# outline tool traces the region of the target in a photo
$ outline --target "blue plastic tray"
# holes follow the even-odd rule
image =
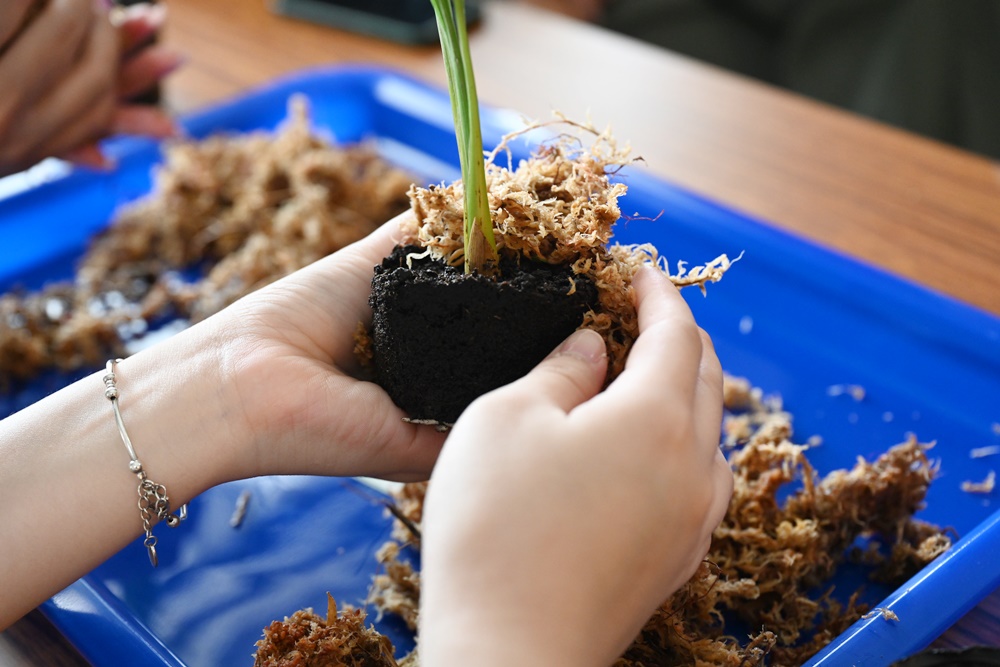
[[[994,514],[996,497],[962,493],[962,480],[981,480],[1000,463],[1000,456],[971,460],[971,448],[1000,444],[994,425],[1000,418],[1000,320],[823,249],[632,169],[622,210],[636,218],[619,226],[620,241],[652,241],[673,261],[703,262],[722,252],[746,255],[721,284],[710,286],[708,299],[691,289],[685,292],[701,324],[712,334],[725,368],[781,396],[794,415],[798,442],[818,433],[824,441],[810,456],[820,471],[852,465],[856,456],[874,457],[913,432],[924,440],[937,440],[942,473],[931,489],[922,518],[954,527],[963,538],[951,551],[897,591],[869,588],[869,599],[895,611],[900,621],[861,620],[809,664],[880,666],[921,649],[1000,583],[1000,514]],[[205,666],[250,664],[254,643],[267,623],[307,605],[323,610],[327,590],[342,602],[361,603],[376,567],[372,553],[388,535],[388,523],[370,491],[349,480],[297,477],[256,479],[215,488],[192,502],[191,519],[182,529],[161,533],[161,567],[152,571],[138,541],[44,605],[43,610],[95,666],[127,664]],[[191,135],[274,127],[285,115],[288,95],[299,91],[311,97],[316,124],[345,142],[372,138],[386,157],[433,181],[458,176],[449,104],[445,92],[389,71],[362,68],[309,71],[184,120]],[[0,203],[0,289],[68,276],[88,237],[105,225],[115,207],[149,190],[149,169],[159,156],[155,144],[126,139],[110,145],[121,165],[113,174],[78,173]],[[516,113],[488,109],[482,117],[487,146],[520,124]],[[245,488],[253,492],[243,527],[227,525],[238,495]],[[0,415],[17,408],[49,388],[34,387],[34,394],[0,397]],[[827,394],[835,384],[859,384],[867,390],[863,401]],[[388,620],[377,625],[405,648],[411,641],[399,623]]]

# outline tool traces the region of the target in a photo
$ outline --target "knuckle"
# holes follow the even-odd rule
[[[711,372],[713,377],[717,376],[721,382],[722,372],[722,367],[715,349],[714,343],[708,333],[699,327],[700,344],[702,353],[703,365],[706,369]]]
[[[644,338],[657,348],[676,350],[699,358],[702,354],[703,344],[702,332],[693,319],[685,318],[678,318],[657,322],[640,333],[640,342]]]
[[[704,346],[703,330],[697,325],[693,319],[682,319],[675,323],[676,334],[684,346],[693,352],[696,351],[700,355]]]
[[[492,422],[495,415],[508,414],[519,414],[528,410],[533,402],[530,395],[514,384],[505,386],[482,395],[477,398],[463,411],[463,415],[474,415],[476,420],[488,419]]]
[[[51,30],[55,33],[69,39],[79,39],[79,37],[90,24],[93,19],[93,13],[89,3],[76,0],[54,0],[49,4],[50,10],[47,18]]]
[[[544,363],[536,369],[539,374],[544,374],[561,383],[568,384],[575,388],[581,388],[584,382],[585,374],[591,368],[586,362],[572,355],[563,355]]]
[[[718,450],[715,460],[715,473],[718,479],[721,480],[721,490],[727,504],[731,498],[734,490],[735,483],[735,479],[732,468],[722,452]]]

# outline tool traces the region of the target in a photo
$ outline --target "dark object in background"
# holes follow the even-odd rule
[[[585,312],[598,307],[597,287],[585,276],[572,274],[570,267],[537,262],[500,260],[500,278],[494,279],[477,274],[464,274],[462,266],[452,267],[429,257],[420,258],[424,249],[417,246],[398,246],[375,270],[369,302],[373,309],[371,335],[377,382],[410,417],[453,424],[468,404],[481,395],[513,381],[526,374],[583,323]]]
[[[406,44],[431,44],[439,41],[433,5],[427,0],[273,0],[272,9],[275,13]],[[467,0],[466,5],[467,22],[471,25],[479,20],[479,2]]]
[[[141,104],[153,106],[159,106],[162,100],[162,92],[160,84],[158,82],[153,88],[135,97],[130,101],[137,104]],[[159,0],[114,0],[114,4],[121,7],[125,7],[138,4],[154,4]],[[137,48],[143,48],[156,42],[159,37],[154,34],[150,39],[137,46]]]
[[[605,27],[917,133],[1000,159],[1000,4],[997,0],[963,0],[954,3],[937,0],[660,0],[605,0],[605,10],[600,20]]]
[[[901,661],[894,663],[893,667],[1000,667],[1000,648],[986,647],[972,647],[957,650],[949,649],[934,649],[921,652]]]

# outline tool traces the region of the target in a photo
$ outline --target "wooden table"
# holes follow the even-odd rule
[[[599,29],[510,2],[487,6],[483,23],[474,35],[472,47],[482,101],[546,119],[555,108],[573,118],[591,117],[599,127],[611,122],[617,137],[631,142],[655,174],[824,245],[832,247],[990,312],[1000,314],[1000,164],[851,115]],[[406,47],[274,16],[267,11],[262,0],[169,0],[170,17],[165,41],[186,51],[191,60],[167,85],[166,101],[179,112],[192,110],[305,66],[362,61],[390,65],[443,85],[444,76],[438,49]],[[86,664],[37,611],[0,635],[0,666]],[[992,595],[937,642],[938,647],[1000,642],[1000,594]]]

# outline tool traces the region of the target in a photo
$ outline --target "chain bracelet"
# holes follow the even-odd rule
[[[156,549],[157,539],[151,530],[156,520],[164,521],[171,528],[177,527],[187,516],[187,505],[181,505],[177,515],[171,513],[169,500],[165,486],[149,479],[135,451],[124,425],[120,412],[118,391],[115,372],[116,365],[122,359],[113,359],[106,362],[106,375],[102,378],[105,385],[105,397],[111,401],[118,430],[130,456],[129,470],[138,477],[138,505],[145,535],[144,543],[152,566],[157,568],[158,560]]]

